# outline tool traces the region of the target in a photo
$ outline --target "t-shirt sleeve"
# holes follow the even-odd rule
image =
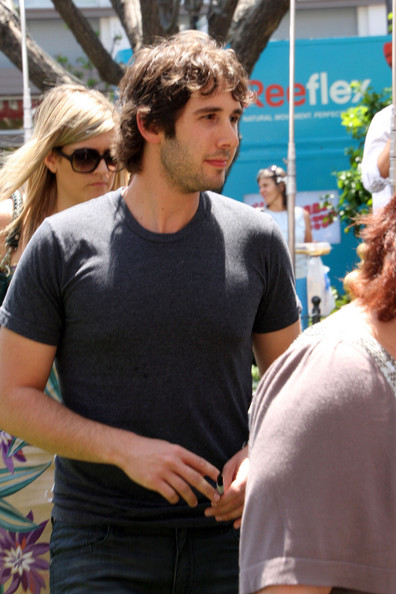
[[[393,391],[370,357],[354,346],[326,341],[309,347],[292,347],[275,362],[264,377],[254,398],[251,410],[250,466],[241,536],[240,579],[240,594],[250,594],[270,585],[297,584],[336,587],[379,594],[396,593],[396,540],[393,533],[396,520],[396,403]]]
[[[21,258],[0,311],[0,324],[18,334],[35,341],[52,345],[57,345],[62,331],[62,302],[61,298],[62,268],[62,260],[59,247],[48,222],[44,221],[30,241]]]
[[[271,236],[270,243],[263,249],[261,255],[265,261],[261,267],[266,275],[265,284],[266,288],[259,305],[252,332],[262,333],[280,330],[292,324],[298,320],[301,312],[301,305],[295,290],[295,282],[291,260],[287,245],[278,226],[267,214],[261,214],[270,219],[269,230]]]

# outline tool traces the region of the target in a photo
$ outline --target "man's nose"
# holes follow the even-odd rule
[[[232,122],[226,122],[222,128],[220,137],[219,138],[219,146],[226,147],[232,149],[236,149],[239,144],[239,131]]]

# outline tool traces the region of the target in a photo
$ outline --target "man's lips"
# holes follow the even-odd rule
[[[211,165],[218,168],[225,168],[229,165],[230,155],[222,155],[220,156],[215,156],[207,158],[206,161]]]
[[[213,166],[219,168],[226,168],[228,164],[228,161],[226,160],[218,160],[208,159],[207,162]]]

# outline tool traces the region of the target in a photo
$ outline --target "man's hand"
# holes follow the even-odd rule
[[[234,528],[238,529],[241,525],[241,520],[244,503],[249,461],[248,458],[248,446],[246,446],[231,458],[225,465],[222,473],[224,480],[224,493],[219,500],[212,499],[212,505],[205,510],[206,517],[213,517],[219,522],[234,520]]]
[[[161,440],[125,433],[123,440],[127,441],[134,440],[127,447],[123,446],[123,460],[117,463],[131,479],[146,488],[160,493],[169,503],[176,504],[181,497],[191,507],[195,507],[198,503],[196,495],[191,488],[196,489],[211,501],[219,501],[220,497],[216,490],[204,477],[209,477],[215,482],[219,473],[218,469],[201,457],[178,445]]]

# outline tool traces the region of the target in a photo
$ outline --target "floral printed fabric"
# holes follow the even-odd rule
[[[34,594],[39,594],[45,588],[48,581],[49,564],[48,559],[49,543],[42,541],[43,532],[49,519],[37,525],[34,521],[33,510],[26,515],[8,502],[6,498],[20,491],[28,486],[46,471],[52,462],[30,465],[23,449],[27,444],[23,440],[13,437],[4,431],[0,431],[0,557],[0,594],[11,594],[18,591],[30,592]],[[45,391],[47,395],[60,401],[59,383],[55,367],[53,367]]]
[[[43,572],[48,573],[49,562],[41,557],[49,552],[49,543],[45,542],[39,543],[37,542],[40,538],[47,523],[46,521],[39,524],[37,528],[24,533],[13,532],[0,528],[0,592],[4,592],[4,594],[11,594],[18,591],[18,587],[22,586],[24,592],[30,591],[33,594],[39,594],[42,588],[45,588],[45,581],[42,574]],[[27,519],[33,522],[33,513],[29,512]],[[5,584],[9,587],[4,591]]]

